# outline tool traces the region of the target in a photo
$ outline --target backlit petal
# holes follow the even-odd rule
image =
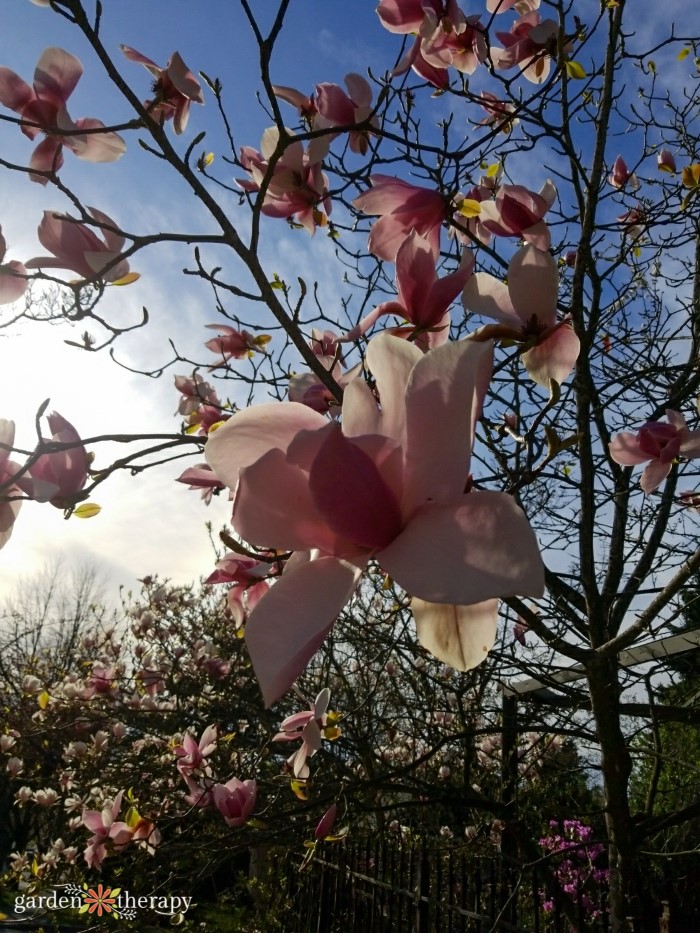
[[[414,597],[411,602],[418,638],[421,644],[437,658],[457,670],[464,671],[471,669],[483,661],[492,647],[496,636],[498,600],[494,599],[465,606],[430,603]]]

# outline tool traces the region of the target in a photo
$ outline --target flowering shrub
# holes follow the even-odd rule
[[[549,824],[551,832],[539,840],[539,846],[551,859],[553,876],[560,892],[568,896],[583,913],[587,919],[596,919],[602,912],[601,901],[609,880],[609,870],[597,864],[607,848],[603,843],[592,842],[593,828],[576,819],[560,821],[552,820]],[[555,909],[555,900],[549,896],[543,902],[544,911],[551,912]]]

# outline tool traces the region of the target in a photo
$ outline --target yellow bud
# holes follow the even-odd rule
[[[81,519],[85,519],[93,517],[100,513],[102,507],[96,503],[87,502],[80,505],[73,511],[73,515]]]

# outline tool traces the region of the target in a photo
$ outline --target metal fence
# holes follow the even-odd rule
[[[597,918],[588,917],[582,903],[565,905],[558,891],[545,891],[546,880],[534,869],[519,869],[500,858],[475,856],[463,849],[445,849],[420,840],[401,845],[379,838],[347,841],[342,845],[326,845],[304,871],[289,870],[287,895],[292,906],[285,929],[289,933],[484,933],[567,933],[571,930],[608,930],[604,906]],[[544,909],[545,900],[551,904],[549,911]]]

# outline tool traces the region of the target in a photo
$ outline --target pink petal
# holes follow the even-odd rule
[[[353,379],[345,389],[342,410],[342,420],[343,432],[346,437],[351,437],[378,434],[381,416],[376,399],[369,386],[363,379]]]
[[[167,67],[167,73],[176,89],[185,97],[192,101],[203,104],[204,100],[201,87],[197,79],[185,63],[179,53],[176,50],[169,59]],[[184,129],[184,122],[181,128]]]
[[[246,641],[265,702],[268,707],[283,695],[305,668],[326,637],[339,613],[354,591],[363,569],[331,557],[322,557],[295,567],[293,572],[284,574],[271,588],[268,594],[251,613],[245,632]]]
[[[508,273],[508,287],[512,305],[523,324],[527,323],[533,316],[544,325],[553,326],[556,320],[556,310],[558,294],[558,274],[555,260],[549,253],[543,252],[532,245],[526,245],[517,251],[510,262]]]
[[[324,417],[302,404],[293,402],[285,403],[274,402],[250,407],[236,414],[210,436],[205,447],[205,458],[219,479],[232,490],[236,487],[240,470],[252,464],[271,449],[285,450],[300,431],[319,429],[328,423]]]
[[[407,592],[426,601],[467,605],[496,597],[519,595],[538,597],[544,592],[544,570],[536,539],[525,515],[512,498],[504,493],[478,491],[445,503],[428,503],[415,513],[400,536],[376,556],[379,563]]]
[[[431,247],[426,239],[413,230],[401,245],[396,254],[396,277],[398,288],[399,303],[411,312],[415,310],[420,312],[425,308],[431,288],[436,279],[435,260]]]
[[[526,242],[531,244],[541,251],[547,251],[551,244],[551,234],[548,226],[542,219],[530,227],[522,231],[522,237]]]
[[[30,168],[35,172],[58,172],[61,168],[64,161],[62,153],[63,146],[62,141],[55,137],[45,137],[35,148],[30,158]],[[48,179],[41,176],[32,174],[29,178],[33,181],[46,186]]]
[[[131,61],[142,64],[149,69],[154,76],[159,76],[162,70],[156,63],[131,47],[122,44],[120,47],[124,55]]]
[[[26,279],[21,277],[28,274],[27,270],[23,264],[17,261],[12,261],[0,266],[0,304],[6,304],[11,303],[19,299],[26,292],[29,283]]]
[[[316,547],[332,553],[340,545],[320,514],[311,495],[307,473],[287,461],[284,452],[273,448],[250,466],[241,470],[233,508],[232,522],[237,532],[252,544],[283,550],[293,550]]]
[[[367,347],[366,362],[374,377],[379,395],[381,410],[380,433],[403,447],[405,441],[406,421],[406,408],[405,395],[410,375],[416,363],[424,357],[421,351],[413,344],[383,332],[372,340]]]
[[[632,466],[649,461],[649,455],[642,451],[639,442],[638,435],[627,432],[621,432],[614,437],[609,445],[609,450],[611,458],[617,463],[624,466]]]
[[[491,377],[493,349],[492,343],[462,340],[448,343],[423,356],[413,370],[405,395],[405,403],[407,424],[405,454],[403,508],[404,517],[408,518],[416,508],[430,500],[440,502],[461,496],[464,491],[470,468],[470,459],[475,423],[481,413],[483,399]]]
[[[464,671],[472,669],[483,661],[494,644],[497,626],[498,599],[493,599],[465,606],[446,605],[426,602],[414,597],[411,602],[418,638],[421,644],[437,658],[457,670]]]
[[[513,326],[520,327],[522,323],[515,311],[512,304],[508,288],[504,283],[487,273],[477,273],[469,278],[464,288],[462,300],[465,310],[491,318],[501,323]]]
[[[652,492],[662,483],[671,471],[672,463],[668,462],[665,463],[659,460],[652,460],[646,467],[641,476],[640,485],[645,494],[649,495]]]
[[[349,95],[356,107],[360,108],[365,107],[370,107],[372,100],[372,88],[368,81],[362,76],[356,73],[350,73],[345,76],[344,81],[348,90]]]
[[[84,138],[84,144],[78,151],[74,151],[76,156],[82,160],[94,163],[104,163],[118,160],[126,150],[126,145],[124,141],[118,134],[111,132],[87,134]],[[102,122],[93,118],[81,118],[76,121],[76,128],[81,129],[98,129],[105,126]],[[68,138],[64,144],[71,148]]]
[[[107,247],[113,252],[118,253],[122,250],[126,239],[121,235],[106,229],[102,229],[101,232]],[[117,225],[113,219],[103,212],[93,207],[88,207],[88,211],[97,222],[111,228],[117,228]]]
[[[680,455],[688,459],[694,459],[700,457],[700,431],[689,431],[685,434],[680,446]]]
[[[309,484],[314,504],[332,531],[360,547],[372,550],[384,547],[397,536],[401,527],[400,509],[394,494],[384,481],[372,459],[355,444],[343,436],[339,426],[332,426],[312,466],[309,476]],[[308,545],[317,543],[309,540]]]
[[[45,50],[42,54],[36,66],[34,77],[34,86],[37,96],[44,101],[49,101],[59,109],[63,107],[75,88],[83,72],[83,66],[77,58],[63,49],[52,47]]]
[[[349,125],[355,122],[354,109],[351,101],[338,85],[327,83],[317,84],[315,90],[315,101],[318,112],[325,120],[329,121],[328,125]]]
[[[564,323],[552,331],[546,338],[529,350],[522,354],[522,360],[528,375],[537,383],[548,389],[550,379],[554,379],[557,383],[562,384],[572,371],[580,353],[580,342],[569,323]]]
[[[0,103],[4,106],[16,112],[21,112],[28,103],[34,99],[35,95],[33,89],[18,75],[13,71],[5,67],[0,67]]]

